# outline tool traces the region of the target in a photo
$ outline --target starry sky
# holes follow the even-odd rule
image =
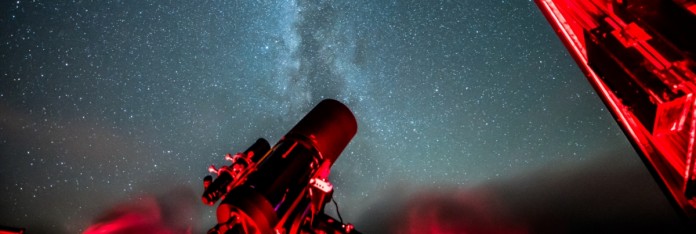
[[[61,1],[22,0],[0,2],[0,192],[0,225],[69,233],[81,232],[109,206],[150,196],[166,197],[169,190],[190,191],[193,211],[188,213],[197,230],[206,230],[214,221],[213,209],[200,203],[201,180],[210,164],[223,164],[224,153],[242,151],[261,136],[274,143],[322,98],[339,99],[354,111],[360,130],[331,170],[342,218],[360,227],[360,218],[376,209],[372,202],[385,198],[385,192],[396,186],[474,187],[516,178],[557,164],[573,170],[573,165],[587,165],[608,152],[621,152],[621,156],[601,165],[611,171],[611,164],[636,169],[641,180],[632,192],[657,200],[657,207],[668,206],[635,151],[532,1],[324,1],[320,0],[242,1]]]

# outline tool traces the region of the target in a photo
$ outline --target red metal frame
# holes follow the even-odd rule
[[[641,155],[648,167],[674,203],[693,221],[696,217],[696,175],[694,153],[696,134],[696,99],[693,94],[696,90],[693,52],[687,53],[680,47],[679,42],[682,38],[679,31],[675,32],[673,25],[664,26],[671,16],[652,17],[664,13],[660,10],[676,8],[685,12],[679,20],[696,18],[695,6],[686,1],[627,1],[593,0],[583,1],[561,0],[534,0],[541,10],[590,82]],[[686,34],[691,29],[684,29]]]

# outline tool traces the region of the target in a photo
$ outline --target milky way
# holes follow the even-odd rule
[[[379,201],[392,186],[449,186],[468,187],[508,178],[552,164],[575,165],[607,151],[625,151],[627,156],[616,163],[633,165],[646,175],[637,155],[534,4],[527,1],[286,1],[74,1],[5,1],[0,4],[0,186],[0,225],[73,233],[83,231],[98,214],[110,205],[179,187],[189,188],[199,195],[208,164],[223,164],[223,153],[241,151],[260,136],[275,142],[321,99],[332,98],[342,101],[353,110],[359,122],[359,132],[334,166],[331,177],[344,220],[351,221],[376,209],[369,201]],[[201,215],[193,217],[197,230],[206,230],[214,221],[213,209],[201,205]],[[658,194],[656,185],[648,183],[637,191]]]

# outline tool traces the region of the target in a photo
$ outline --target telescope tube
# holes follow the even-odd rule
[[[282,217],[302,215],[308,202],[304,193],[309,187],[310,179],[315,175],[321,164],[327,162],[331,165],[335,162],[357,131],[357,122],[351,111],[343,104],[336,100],[325,99],[316,106],[287,133],[271,150],[268,155],[259,162],[255,172],[251,173],[245,183],[231,190],[218,207],[217,215],[219,224],[226,223],[232,216],[249,218],[260,233],[271,233]]]

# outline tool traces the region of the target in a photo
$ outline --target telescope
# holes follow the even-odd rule
[[[232,163],[218,168],[211,166],[208,171],[218,176],[214,179],[210,175],[205,177],[203,183],[205,188],[202,198],[204,204],[212,206],[220,200],[216,211],[217,223],[208,233],[332,233],[342,233],[349,234],[358,233],[351,224],[343,222],[335,202],[339,221],[324,213],[324,207],[333,199],[333,186],[328,179],[331,167],[357,132],[357,121],[348,107],[336,100],[326,99],[317,105],[272,147],[267,140],[260,138],[245,151],[233,155],[227,154],[225,158]]]

